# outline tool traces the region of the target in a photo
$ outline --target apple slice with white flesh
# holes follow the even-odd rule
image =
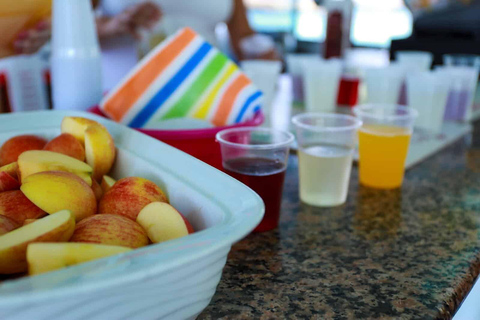
[[[192,227],[182,214],[180,214],[172,205],[162,202],[153,202],[144,207],[140,212],[137,218],[137,222],[146,230],[149,238],[154,243],[158,243],[182,237],[194,232]]]
[[[98,181],[111,170],[116,156],[116,151],[114,141],[112,137],[104,126],[97,124],[88,127],[85,131],[85,147],[86,161],[93,169],[92,178]]]
[[[28,151],[23,153],[19,156],[18,163],[20,177],[20,181],[23,182],[27,177],[36,173],[48,171],[60,171],[73,173],[81,178],[90,186],[92,185],[92,179],[91,177],[93,170],[88,164],[74,158],[59,153],[42,150],[36,150],[34,151]]]
[[[78,264],[106,257],[115,255],[133,250],[126,247],[96,244],[78,243],[33,243],[28,246],[27,252],[28,270],[30,275],[35,275],[52,271]]]
[[[68,133],[74,136],[78,140],[80,141],[83,146],[85,139],[85,131],[89,126],[94,125],[98,125],[99,123],[93,120],[85,118],[79,117],[70,117],[68,116],[63,118],[61,125],[61,133]]]
[[[27,248],[30,243],[39,242],[64,242],[69,240],[73,233],[75,228],[75,217],[69,210],[63,210],[12,231],[0,237],[0,274],[12,274],[27,271],[28,267],[26,257]]]
[[[109,176],[105,175],[102,178],[101,185],[104,194],[111,189],[116,182],[117,181]]]

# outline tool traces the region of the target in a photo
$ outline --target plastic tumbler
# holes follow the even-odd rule
[[[397,105],[382,105],[369,104],[358,106],[354,108],[354,114],[364,123],[359,130],[359,167],[360,183],[364,186],[381,189],[392,189],[401,187],[403,180],[405,168],[405,162],[407,157],[411,136],[416,118],[418,113],[415,109]]]
[[[462,66],[443,66],[435,68],[435,72],[441,74],[449,79],[451,84],[450,93],[448,99],[445,115],[445,119],[450,120],[457,120],[464,121],[469,119],[472,114],[475,95],[477,88],[479,70],[474,67]]]
[[[282,196],[285,174],[288,162],[289,148],[294,139],[293,135],[288,132],[273,129],[250,127],[244,127],[224,130],[218,133],[216,137],[221,146],[222,162],[224,171],[233,177],[246,185],[256,192],[263,200],[265,204],[266,211],[263,219],[254,231],[257,232],[262,232],[274,229],[278,226],[280,213]]]
[[[434,133],[441,133],[446,107],[451,85],[450,79],[441,73],[428,71],[424,72],[413,73],[407,76],[407,88],[409,107],[413,108],[418,111],[418,116],[415,127],[424,129]]]
[[[282,68],[282,63],[279,61],[254,60],[241,61],[241,66],[242,68],[256,86],[263,92],[264,100],[263,110],[265,117],[265,125],[269,126],[271,122],[270,120],[272,112],[272,106],[275,96],[278,79]]]
[[[339,88],[340,80],[342,72],[342,62],[339,60],[323,60],[325,61],[308,62],[303,64],[305,102],[306,110],[310,111],[333,112],[335,111]]]
[[[480,71],[480,56],[478,55],[460,54],[447,54],[443,56],[444,64],[447,66],[461,66],[472,67]]]
[[[427,71],[431,68],[433,61],[433,54],[429,52],[417,51],[398,51],[396,54],[396,58],[397,64],[405,68],[406,72],[407,73]],[[407,86],[405,82],[404,82],[401,87],[400,97],[399,98],[398,103],[402,105],[408,105],[407,94]]]
[[[389,104],[396,104],[399,100],[402,84],[403,86],[404,80],[405,68],[398,65],[391,65],[387,67],[377,68],[370,68],[366,70],[364,79],[367,89],[367,97],[368,103]]]
[[[293,102],[298,103],[304,103],[304,93],[303,84],[304,78],[303,71],[303,67],[304,63],[322,61],[320,55],[316,54],[287,54],[286,57],[287,69],[292,79]]]
[[[397,62],[411,70],[426,71],[430,70],[433,60],[433,54],[429,52],[417,51],[398,51],[396,54],[396,58]]]
[[[352,116],[328,113],[307,113],[295,116],[292,120],[296,128],[297,138],[299,149],[299,190],[301,200],[310,205],[322,207],[330,207],[340,205],[346,201],[355,146],[357,139],[357,131],[363,122]]]

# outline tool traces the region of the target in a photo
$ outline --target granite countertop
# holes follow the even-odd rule
[[[281,221],[278,229],[267,233],[252,234],[233,247],[216,294],[208,308],[200,315],[198,319],[305,319],[450,319],[471,288],[480,270],[480,141],[473,141],[470,135],[462,139],[408,171],[402,190],[378,191],[359,186],[357,168],[353,168],[348,200],[344,206],[328,209],[315,208],[301,203],[298,196],[297,155],[290,156],[282,208]],[[477,129],[472,137],[480,137]]]

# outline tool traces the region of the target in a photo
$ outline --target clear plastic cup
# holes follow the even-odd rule
[[[436,68],[435,72],[440,74],[449,79],[451,84],[445,115],[445,119],[448,120],[464,121],[470,119],[473,109],[474,101],[478,83],[479,69],[467,66],[442,66]]]
[[[400,95],[405,76],[405,68],[399,65],[390,65],[390,66],[379,68],[370,68],[365,71],[365,77],[364,77],[367,90],[367,103],[386,104],[396,104],[399,100]]]
[[[289,148],[294,139],[291,133],[283,131],[264,128],[250,127],[244,127],[224,130],[218,133],[216,137],[221,146],[222,162],[224,171],[233,177],[246,185],[256,192],[264,200],[266,212],[263,219],[254,231],[257,232],[262,232],[274,229],[278,226],[280,213],[282,196],[285,174],[288,162]]]
[[[292,79],[293,98],[294,102],[299,103],[304,103],[304,96],[303,83],[304,79],[303,70],[303,65],[306,63],[312,62],[314,63],[322,60],[319,54],[287,54],[286,57],[287,69]]]
[[[364,123],[359,130],[359,167],[360,183],[368,187],[383,189],[394,189],[402,186],[405,168],[405,162],[407,157],[410,141],[414,126],[418,113],[415,109],[397,105],[368,104],[358,106],[354,108],[354,114]]]
[[[342,62],[338,60],[329,60],[319,61],[321,60],[314,62],[312,61],[303,63],[304,83],[303,81],[306,111],[325,112],[335,112],[341,75],[342,73]]]
[[[447,54],[443,56],[444,64],[447,66],[460,66],[473,67],[480,71],[480,57],[479,55],[457,54]]]
[[[416,121],[416,127],[421,128],[436,134],[441,132],[451,84],[449,78],[442,74],[435,72],[428,72],[423,72],[413,73],[407,76],[407,92],[409,107],[413,108],[418,111],[418,117]]]
[[[346,201],[355,146],[357,139],[357,131],[362,123],[359,119],[346,115],[322,113],[306,113],[295,116],[292,121],[296,128],[297,138],[299,149],[299,190],[301,200],[310,205],[322,207],[330,207],[340,205]]]
[[[241,67],[256,86],[263,92],[264,98],[263,110],[265,117],[265,126],[271,126],[272,105],[274,100],[278,80],[282,67],[282,63],[279,61],[255,60],[247,60],[241,62]]]
[[[398,63],[405,66],[410,70],[422,71],[426,71],[430,70],[433,60],[433,54],[429,52],[417,51],[400,51],[396,53],[396,59]]]

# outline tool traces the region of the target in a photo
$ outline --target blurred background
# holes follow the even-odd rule
[[[278,41],[282,41],[287,50],[296,50],[302,52],[315,52],[320,50],[319,43],[325,41],[327,13],[322,1],[306,0],[245,0],[251,25],[256,31],[269,34],[275,37]],[[350,40],[353,46],[381,48],[388,48],[392,39],[407,38],[412,34],[413,18],[412,13],[402,0],[354,0]]]

